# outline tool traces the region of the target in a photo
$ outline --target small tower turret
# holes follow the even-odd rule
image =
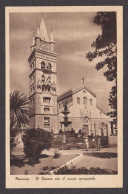
[[[33,31],[33,36],[31,48],[31,50],[32,52],[35,46],[35,33]]]
[[[50,48],[53,53],[54,51],[55,42],[53,38],[52,28],[51,30],[50,43]]]
[[[36,46],[38,49],[40,47],[40,43],[41,39],[40,34],[40,27],[38,22],[37,30],[35,38]]]

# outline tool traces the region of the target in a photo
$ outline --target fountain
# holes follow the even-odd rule
[[[70,113],[67,107],[67,101],[65,101],[64,104],[64,111],[63,109],[62,114],[64,115],[63,119],[64,117],[64,121],[60,122],[60,123],[64,125],[64,128],[66,128],[73,122],[69,121],[68,120],[68,114]]]

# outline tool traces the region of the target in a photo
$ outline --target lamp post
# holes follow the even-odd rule
[[[106,132],[107,138],[107,142],[109,145],[108,138],[108,124],[106,124]]]
[[[96,124],[94,122],[94,124],[95,136],[96,138]]]

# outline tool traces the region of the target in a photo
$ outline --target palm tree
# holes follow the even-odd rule
[[[16,143],[15,138],[18,132],[22,125],[28,124],[29,120],[29,109],[28,105],[29,103],[29,99],[23,94],[25,93],[20,93],[19,91],[15,91],[10,94],[10,141],[11,147],[10,145],[11,153],[16,145]]]
[[[29,99],[24,94],[19,92],[20,91],[15,91],[10,94],[10,128],[16,127],[17,128],[21,128],[22,124],[28,124],[29,120],[29,107],[28,109]]]

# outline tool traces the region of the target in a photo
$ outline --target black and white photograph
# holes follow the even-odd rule
[[[6,151],[6,187],[20,188],[20,183],[25,188],[58,187],[63,188],[65,183],[70,188],[79,187],[97,187],[122,187],[122,146],[123,142],[122,131],[122,86],[123,82],[122,39],[122,7],[104,7],[100,8],[94,7],[89,9],[86,6],[81,8],[77,7],[63,7],[23,8],[6,8],[6,15],[6,81],[7,86],[6,97],[7,102],[6,113],[6,140],[7,144]],[[120,33],[117,32],[120,27]]]

